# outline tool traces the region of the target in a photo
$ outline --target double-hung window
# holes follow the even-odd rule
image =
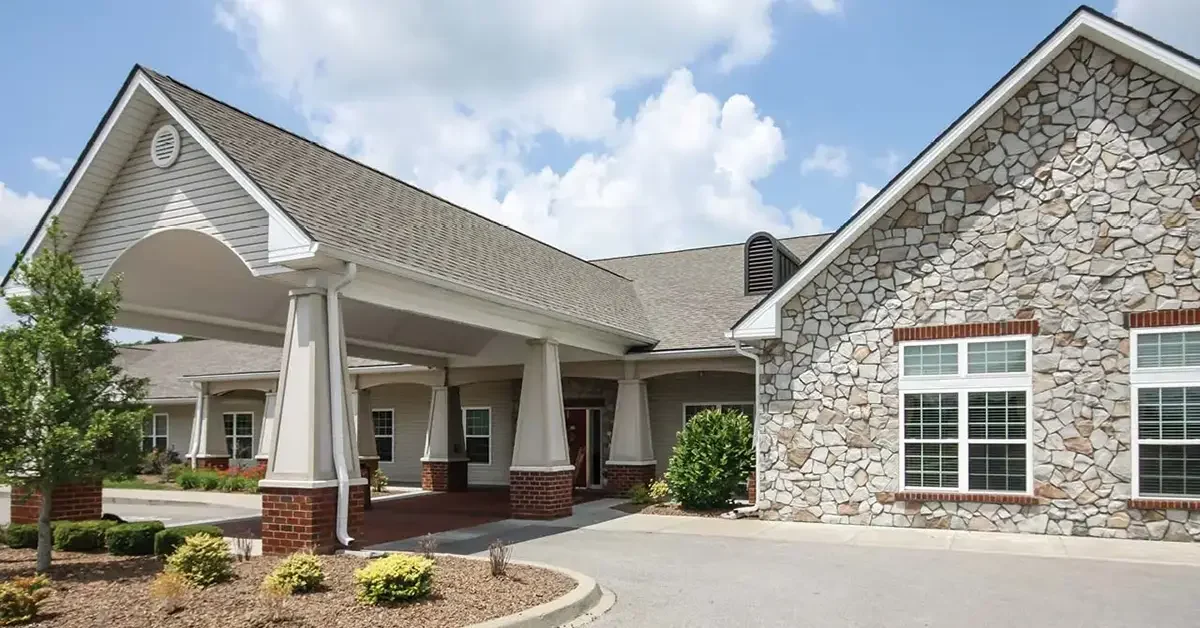
[[[373,429],[377,455],[381,463],[390,463],[394,461],[394,411],[390,409],[373,409],[371,413]]]
[[[245,460],[253,458],[255,454],[253,447],[253,412],[231,412],[223,414],[224,431],[226,439],[227,449],[232,459]]]
[[[166,452],[168,448],[168,414],[162,413],[156,413],[151,417],[143,420],[142,439],[142,450],[145,452],[155,451],[162,452]]]
[[[1133,489],[1135,497],[1159,497],[1200,499],[1200,327],[1134,329],[1132,333],[1133,346],[1131,376],[1133,399]]]
[[[900,386],[901,440],[901,483],[904,490],[948,492],[1031,492],[1031,417],[1032,387],[1030,341],[1028,336],[996,337],[902,342]]]
[[[491,464],[491,409],[487,407],[463,408],[464,433],[467,456],[470,464]]]

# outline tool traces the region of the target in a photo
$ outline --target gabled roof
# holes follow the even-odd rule
[[[629,280],[424,191],[239,110],[157,72],[142,68],[146,76],[287,214],[320,245],[351,254],[411,271],[430,279],[476,290],[638,337],[653,338],[644,311]]]
[[[1195,91],[1200,91],[1200,61],[1176,49],[1088,7],[1083,6],[1075,11],[970,108],[939,136],[829,238],[813,251],[790,280],[765,297],[735,323],[728,336],[741,341],[780,337],[780,309],[918,183],[956,147],[1020,90],[1032,78],[1080,36]]]

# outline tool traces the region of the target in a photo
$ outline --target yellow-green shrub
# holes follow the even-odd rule
[[[43,575],[30,577],[16,578],[0,584],[0,625],[10,625],[27,622],[37,615],[38,607],[51,593],[48,579]]]
[[[651,501],[658,503],[666,500],[670,496],[669,486],[665,478],[655,480],[649,485],[648,494]]]
[[[234,559],[224,539],[201,534],[189,537],[167,559],[168,570],[182,575],[193,585],[201,588],[227,580],[232,576]]]
[[[296,552],[280,563],[266,578],[264,582],[264,588],[271,588],[285,591],[289,594],[312,592],[324,581],[323,569],[319,558],[308,552]]]
[[[401,554],[393,554],[373,561],[365,567],[355,571],[355,578],[357,585],[356,598],[362,603],[373,605],[417,600],[429,594],[432,588],[434,572],[434,561],[420,556]]]

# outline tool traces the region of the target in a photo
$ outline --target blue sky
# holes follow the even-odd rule
[[[581,255],[594,257],[736,241],[761,228],[783,235],[833,230],[853,212],[860,197],[883,184],[1071,12],[1076,3],[1050,0],[999,3],[868,0],[716,0],[708,14],[698,14],[686,0],[539,3],[535,0],[491,3],[344,3],[235,0],[176,2],[129,0],[118,2],[0,2],[0,82],[7,96],[0,103],[0,255],[12,259],[134,63],[143,63],[242,108]],[[1192,0],[1122,0],[1093,5],[1193,53],[1198,50]]]

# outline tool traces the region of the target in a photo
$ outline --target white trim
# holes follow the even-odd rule
[[[546,473],[568,471],[574,471],[575,467],[572,465],[559,465],[557,466],[548,466],[544,467],[528,466],[513,466],[509,467],[509,472],[542,472]]]
[[[259,481],[259,488],[311,489],[328,488],[336,488],[339,484],[338,479],[313,481],[297,480],[269,480],[265,479]],[[348,479],[349,486],[365,485],[369,482],[367,478],[358,477]]]
[[[724,407],[736,405],[757,407],[753,401],[720,401],[722,402],[710,401],[703,402],[697,401],[689,401],[681,403],[681,419],[680,428],[682,429],[686,426],[687,418],[687,410],[688,406],[701,406],[703,407],[714,406],[717,411],[724,411]],[[748,417],[753,421],[754,417]]]
[[[464,455],[467,460],[469,465],[480,466],[490,466],[494,460],[493,451],[494,440],[493,435],[493,423],[494,415],[491,406],[465,406],[461,408],[461,415],[464,443]],[[488,433],[486,437],[488,442],[488,459],[486,463],[471,461],[466,446],[466,439],[473,438],[479,439],[484,437],[479,435],[471,436],[467,434],[467,412],[472,410],[486,410],[488,418]]]
[[[1130,347],[1130,450],[1131,494],[1133,498],[1184,500],[1200,500],[1200,495],[1186,495],[1144,494],[1140,485],[1140,448],[1142,444],[1153,445],[1200,445],[1200,439],[1141,439],[1139,432],[1139,399],[1142,389],[1200,387],[1200,366],[1182,367],[1153,367],[1141,368],[1137,367],[1138,346],[1140,337],[1153,334],[1200,331],[1200,326],[1165,326],[1159,327],[1135,328],[1131,330]]]
[[[251,410],[222,411],[222,426],[223,436],[227,442],[227,451],[229,459],[242,461],[249,460],[254,460],[257,453],[254,442],[256,436],[255,429],[255,413]],[[239,435],[237,432],[237,415],[249,415],[250,432],[249,436],[251,444],[250,448],[252,453],[249,458],[236,457],[236,451],[237,439],[242,438],[247,438],[247,435]],[[225,418],[233,416],[233,435],[227,434],[224,430]],[[233,446],[229,447],[229,439],[232,439]]]
[[[684,349],[630,353],[625,355],[624,359],[628,361],[648,361],[687,358],[730,357],[740,357],[734,347],[708,347],[710,348]]]
[[[1200,65],[1088,12],[1080,9],[1049,39],[1036,49],[980,102],[970,109],[948,132],[879,193],[849,222],[845,225],[781,287],[757,305],[727,333],[727,337],[742,340],[777,338],[781,335],[781,308],[854,242],[913,187],[922,180],[964,140],[1015,95],[1030,80],[1079,37],[1085,37],[1118,54],[1125,56],[1173,81],[1189,83],[1194,91],[1200,79]]]
[[[988,336],[935,340],[907,341],[899,343],[900,357],[898,383],[899,410],[898,435],[898,474],[897,483],[901,491],[906,491],[1033,495],[1033,408],[1034,400],[1032,376],[1032,338],[1029,334],[1028,335]],[[957,437],[945,439],[911,439],[915,442],[955,444],[957,448],[958,472],[957,487],[923,487],[906,485],[905,398],[907,394],[954,394],[957,406]],[[1014,439],[973,438],[969,436],[969,394],[973,392],[1023,392],[1025,396],[1025,439]],[[969,447],[974,444],[1025,444],[1025,490],[969,489]],[[1001,342],[1023,340],[1025,348],[1025,370],[1019,373],[987,374],[968,374],[968,350],[971,343]],[[946,345],[957,345],[956,374],[904,376],[905,355],[908,347],[918,346]]]
[[[395,443],[396,421],[396,414],[394,408],[389,407],[385,408],[370,407],[372,430],[372,435],[376,440],[376,449],[378,454],[378,450],[377,440],[382,437],[376,432],[375,419],[375,412],[386,412],[390,415],[391,427],[391,434],[385,437],[389,439],[390,446],[389,453],[390,459],[385,461],[379,455],[375,456],[381,463],[390,464],[395,463]]]

